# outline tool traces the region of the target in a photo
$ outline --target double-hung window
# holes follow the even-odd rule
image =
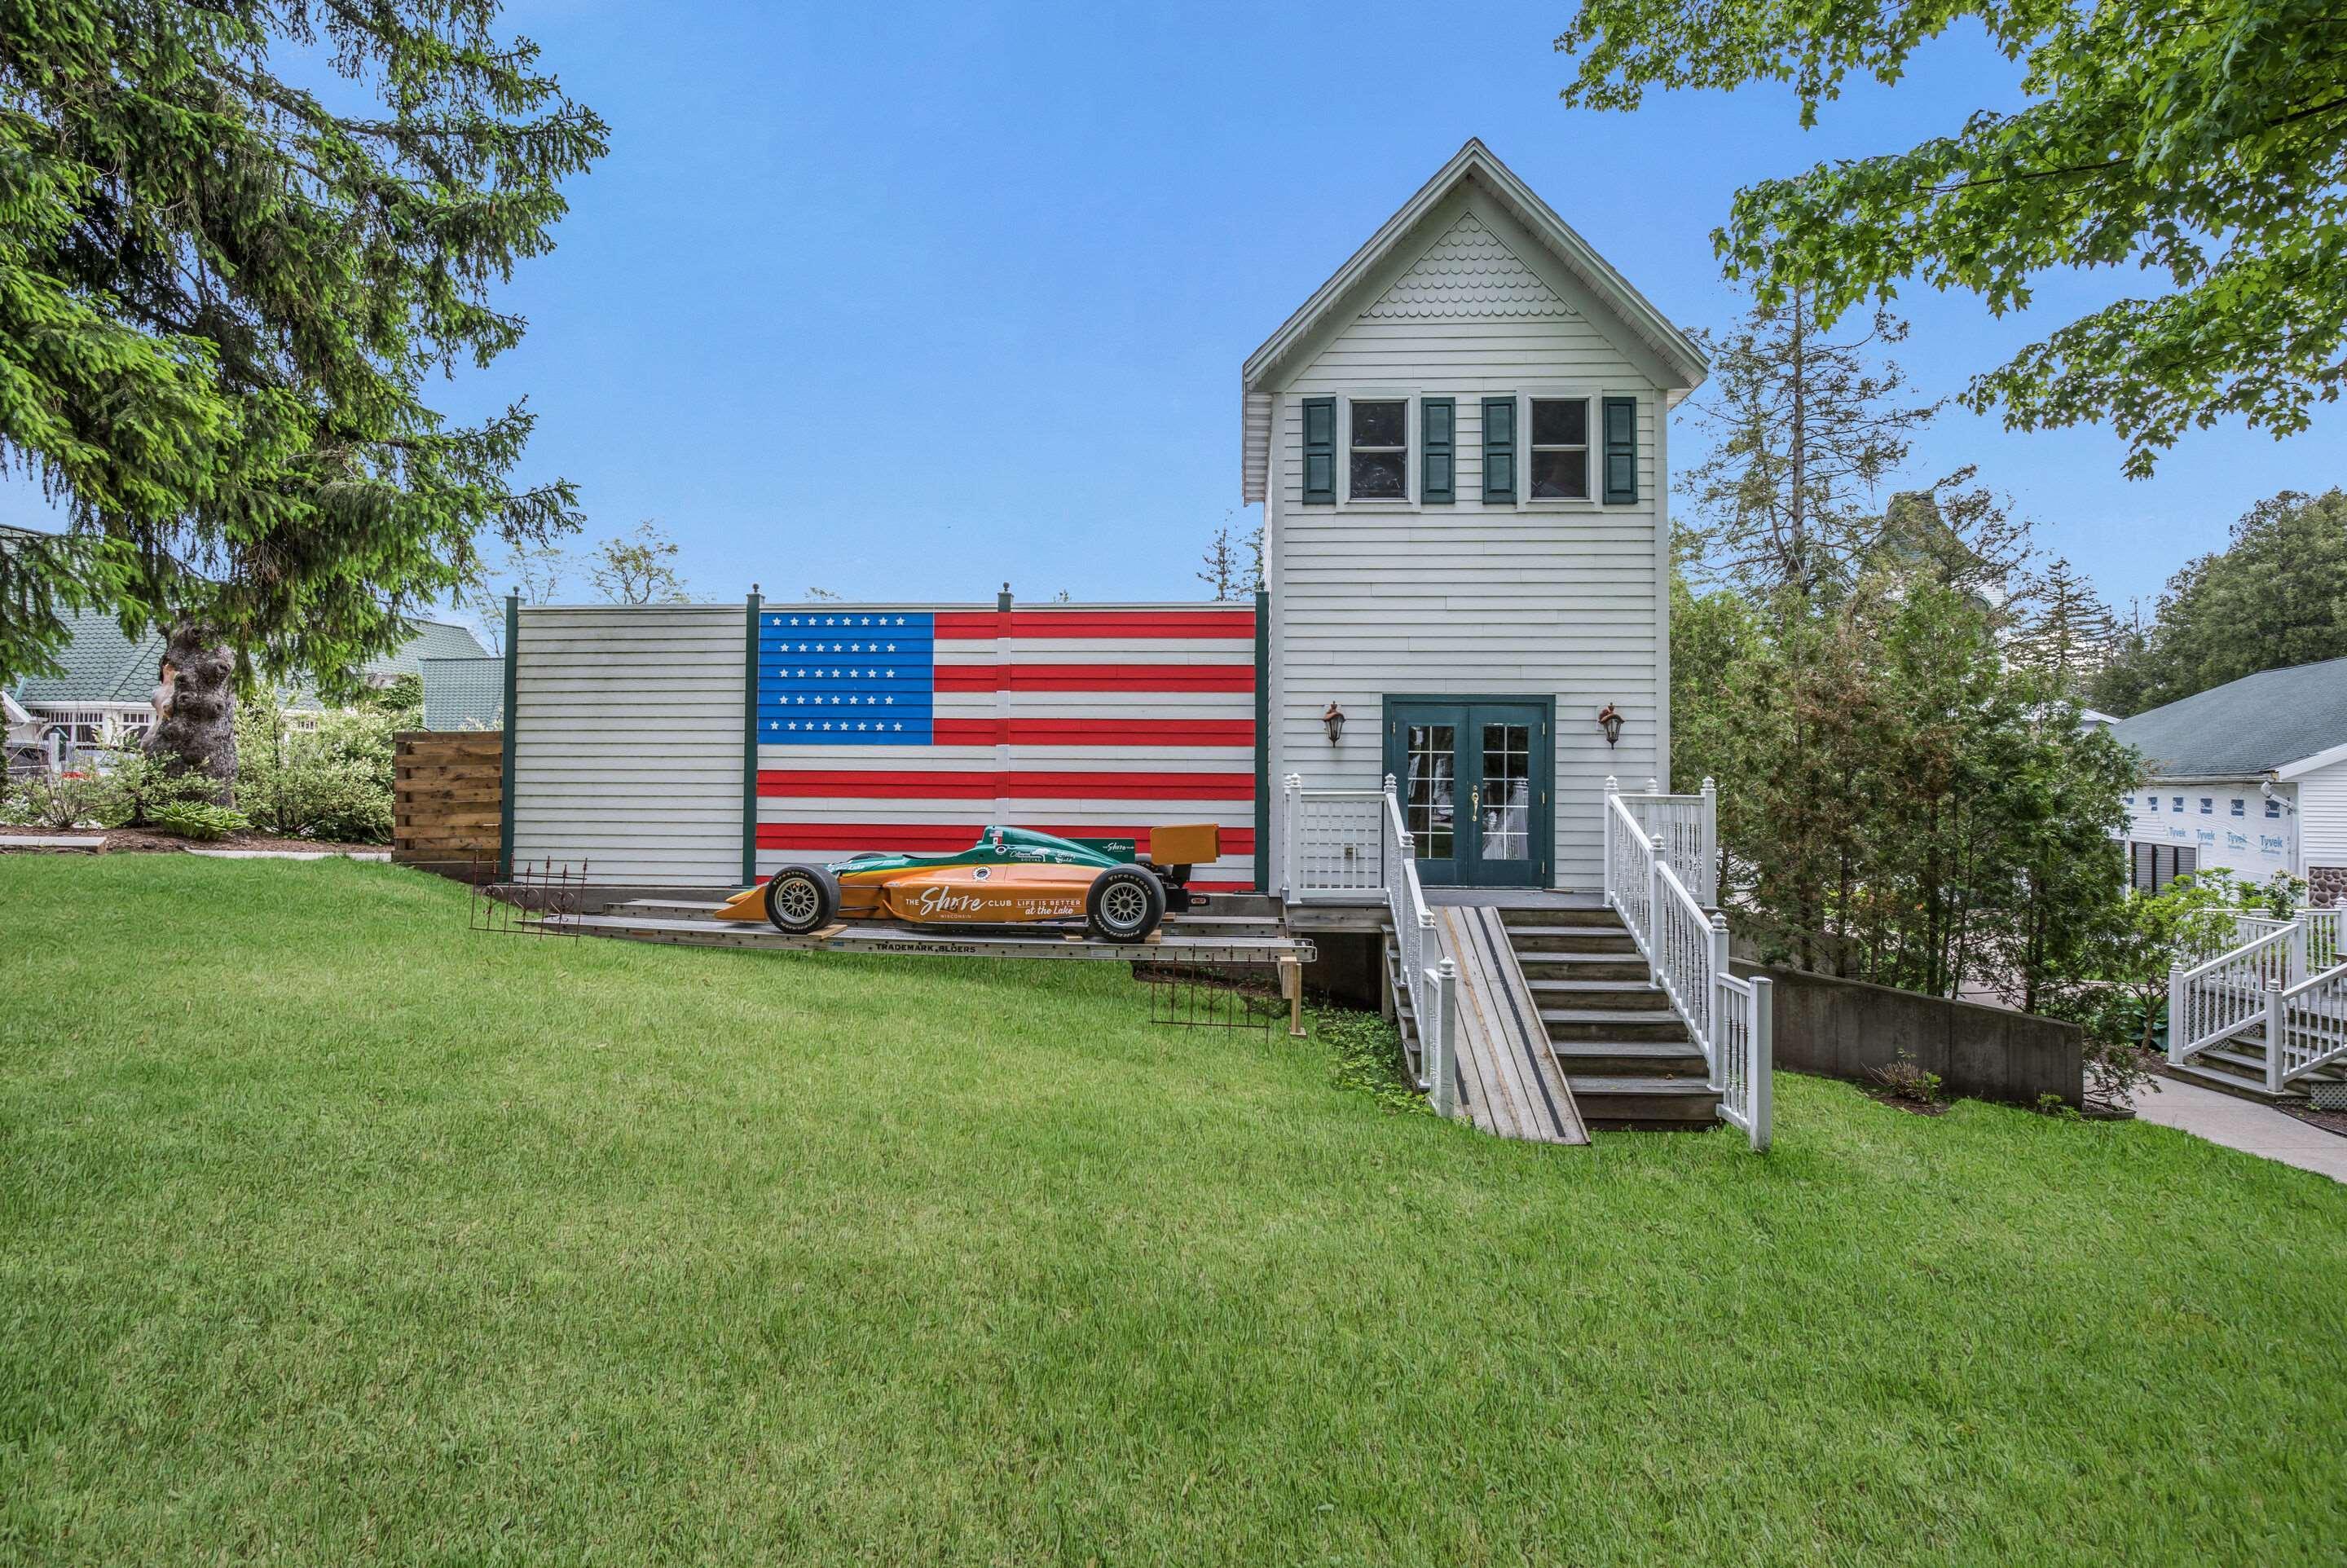
[[[1402,399],[1365,399],[1349,401],[1348,464],[1348,498],[1354,500],[1404,500],[1408,498],[1408,402]]]
[[[1553,399],[1536,397],[1531,400],[1529,479],[1529,497],[1533,500],[1585,499],[1590,497],[1589,404],[1585,398]]]

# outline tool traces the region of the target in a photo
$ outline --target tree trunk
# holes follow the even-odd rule
[[[210,628],[181,622],[169,632],[165,657],[174,669],[169,710],[148,742],[149,753],[183,773],[206,774],[220,783],[215,797],[219,804],[230,804],[237,767],[232,677],[235,663],[231,651],[217,644]]]

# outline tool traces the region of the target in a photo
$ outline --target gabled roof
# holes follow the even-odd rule
[[[423,728],[435,731],[491,730],[502,728],[505,661],[495,655],[446,657],[427,657],[420,661],[423,688]]]
[[[1243,497],[1248,502],[1263,500],[1266,477],[1271,388],[1293,354],[1333,314],[1347,307],[1384,261],[1414,238],[1432,211],[1461,185],[1472,181],[1524,227],[1554,260],[1647,347],[1673,376],[1675,390],[1692,390],[1706,377],[1709,364],[1699,348],[1637,291],[1478,138],[1471,138],[1245,362],[1242,372],[1245,425]]]
[[[18,680],[12,694],[26,704],[131,703],[147,702],[156,683],[165,641],[152,630],[137,639],[126,636],[111,613],[91,610],[61,610],[60,617],[68,630],[68,640],[56,654],[63,671],[56,675],[29,675]]]
[[[2347,658],[2257,673],[2121,721],[2108,732],[2114,739],[2141,751],[2155,775],[2178,779],[2252,777],[2276,773],[2287,777],[2306,770],[2293,766],[2347,745]]]
[[[137,639],[126,637],[110,613],[99,610],[69,610],[60,613],[70,635],[57,655],[64,672],[54,676],[25,676],[10,693],[20,702],[36,705],[65,705],[147,702],[152,694],[165,646],[163,635],[152,630]],[[362,673],[372,681],[420,672],[420,660],[425,657],[486,657],[486,651],[469,629],[456,624],[424,621],[415,623],[414,636],[398,649],[366,661]],[[287,702],[292,706],[315,706],[308,682],[288,688]]]

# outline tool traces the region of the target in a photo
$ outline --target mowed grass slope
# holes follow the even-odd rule
[[[1317,1045],[1148,1026],[1142,989],[1117,968],[789,956],[468,937],[462,889],[384,866],[131,857],[0,860],[0,1558],[45,1563],[1461,1563],[2335,1560],[2347,1522],[2347,1188],[2147,1126],[2070,1125],[1979,1103],[1919,1119],[1826,1081],[1780,1076],[1778,1148],[1755,1158],[1737,1136],[1609,1135],[1584,1151],[1505,1144],[1339,1087]]]

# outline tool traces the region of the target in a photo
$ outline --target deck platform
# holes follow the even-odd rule
[[[1189,931],[1174,920],[1146,942],[1115,943],[1051,927],[1006,927],[992,930],[965,927],[921,927],[871,921],[844,922],[807,936],[788,936],[762,922],[717,921],[707,917],[712,907],[681,900],[646,900],[598,914],[549,916],[542,923],[548,932],[682,945],[803,951],[861,952],[905,956],[993,958],[1214,966],[1277,965],[1283,962],[1312,963],[1318,956],[1312,941],[1287,935],[1238,935],[1213,927]]]
[[[1563,1144],[1585,1144],[1591,1140],[1569,1087],[1558,1066],[1543,1016],[1519,965],[1498,906],[1480,903],[1440,905],[1435,913],[1443,948],[1458,968],[1456,1062],[1460,1103],[1477,1126],[1498,1136]]]

